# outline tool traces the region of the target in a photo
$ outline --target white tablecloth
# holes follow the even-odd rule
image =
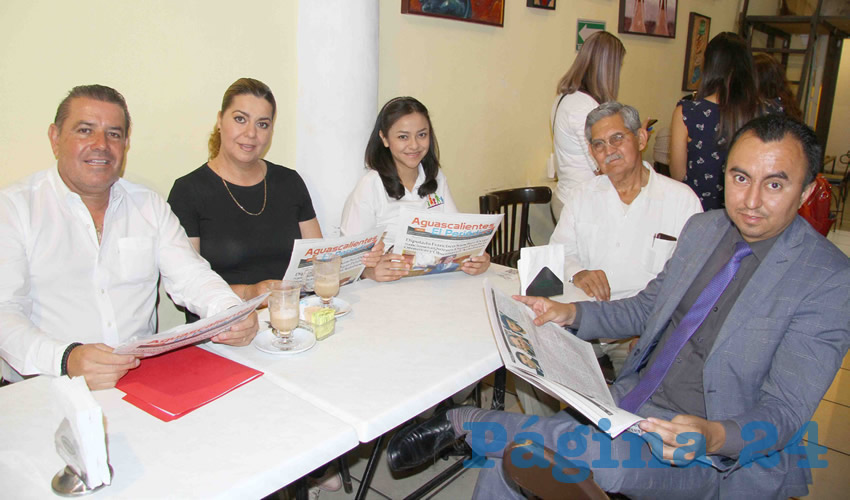
[[[482,287],[483,280],[488,277],[493,285],[510,293],[518,293],[519,285],[515,270],[493,264],[483,276],[469,276],[460,272],[409,278],[382,284],[367,279],[342,288],[338,296],[351,303],[353,311],[337,320],[335,335],[320,342],[311,350],[294,356],[280,357],[253,349],[242,349],[216,345],[214,349],[238,361],[263,371],[280,386],[319,407],[355,428],[360,441],[368,442],[487,375],[502,365],[490,328]]]
[[[106,416],[109,459],[114,471],[113,483],[88,498],[261,498],[353,448],[358,442],[352,427],[282,389],[263,376],[175,421],[165,423],[121,400],[124,394],[116,389],[92,392]],[[50,487],[51,478],[65,465],[55,451],[53,438],[62,416],[50,398],[50,377],[38,377],[0,389],[0,498],[19,499],[31,498],[56,499]]]

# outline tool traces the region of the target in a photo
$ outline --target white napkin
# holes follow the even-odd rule
[[[55,441],[57,453],[86,484],[90,488],[111,483],[111,476],[109,472],[105,434],[102,410],[91,394],[83,377],[71,378],[64,376],[55,379],[51,384],[54,395],[65,417],[55,433]]]
[[[564,258],[564,247],[560,244],[521,248],[520,257],[517,265],[522,295],[534,295],[550,297],[563,294]]]

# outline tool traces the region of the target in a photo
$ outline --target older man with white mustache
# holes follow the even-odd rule
[[[572,189],[549,243],[565,245],[565,281],[571,282],[590,296],[602,301],[631,297],[640,292],[663,268],[675,248],[677,239],[686,221],[694,214],[703,211],[698,199],[685,184],[656,173],[647,162],[642,162],[641,153],[647,145],[648,133],[642,128],[638,111],[633,107],[616,102],[607,102],[588,113],[584,130],[590,150],[602,174]],[[549,415],[558,409],[558,402],[544,394],[533,394],[533,387],[521,383],[517,389],[526,414]],[[615,369],[620,367],[627,353],[625,344],[610,344],[597,349],[598,357],[608,353]]]

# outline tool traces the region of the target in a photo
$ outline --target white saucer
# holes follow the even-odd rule
[[[309,350],[317,343],[314,334],[309,331],[299,327],[292,332],[292,348],[286,351],[282,351],[273,345],[275,337],[270,328],[259,332],[252,343],[254,347],[261,351],[272,354],[279,355],[290,355],[300,353]]]
[[[351,305],[346,301],[338,297],[334,297],[331,302],[331,304],[335,310],[335,317],[338,318],[347,314],[352,311]],[[322,306],[322,301],[320,297],[316,295],[312,295],[301,299],[300,303],[302,312],[303,312],[304,308],[312,306]],[[303,313],[302,318],[303,320]]]

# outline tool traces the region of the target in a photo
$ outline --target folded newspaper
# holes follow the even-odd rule
[[[496,344],[507,369],[536,387],[570,405],[598,426],[601,419],[607,419],[610,425],[606,430],[603,425],[600,429],[614,438],[627,430],[643,435],[637,425],[643,418],[617,407],[607,387],[593,351],[591,344],[565,332],[562,328],[550,322],[539,327],[533,324],[534,314],[531,309],[490,285],[489,281],[485,279],[484,288],[490,320]]]
[[[269,293],[265,293],[242,304],[225,310],[215,315],[156,334],[143,336],[139,335],[131,337],[127,342],[115,348],[114,353],[119,354],[131,354],[143,357],[153,356],[208,339],[227,330],[234,324],[242,320],[250,314],[264,301]]]
[[[305,239],[295,240],[290,261],[283,279],[302,282],[306,291],[313,291],[314,287],[313,268],[313,258],[324,253],[336,253],[341,256],[340,273],[340,285],[348,284],[357,280],[365,267],[361,262],[364,254],[371,250],[380,239],[386,228],[382,226],[357,235],[344,237],[323,239]]]
[[[395,235],[388,235],[393,243],[393,252],[401,255],[410,266],[409,276],[415,276],[457,271],[468,258],[482,255],[500,224],[503,216],[499,214],[489,215],[457,213],[452,214],[402,208],[397,219],[398,230]]]

